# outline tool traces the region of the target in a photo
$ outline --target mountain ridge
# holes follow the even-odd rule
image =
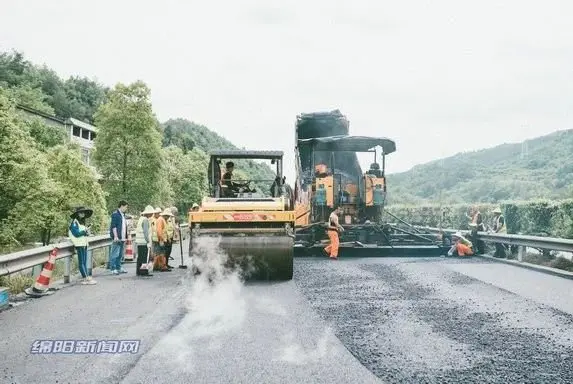
[[[516,143],[504,143],[493,147],[459,153],[451,156],[416,165],[407,171],[388,174],[389,203],[400,203],[417,204],[427,202],[460,203],[471,202],[493,203],[508,200],[527,200],[539,198],[558,199],[571,197],[573,180],[573,129],[566,129]]]

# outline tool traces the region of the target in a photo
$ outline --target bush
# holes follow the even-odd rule
[[[547,236],[563,238],[573,238],[573,200],[555,201],[546,201],[541,200],[525,202],[508,202],[497,205],[491,204],[477,204],[482,215],[485,225],[493,226],[493,216],[492,211],[499,206],[503,213],[509,233],[530,235]],[[465,204],[447,206],[433,205],[414,206],[394,205],[385,208],[391,213],[413,225],[459,229],[469,229],[469,220],[466,216],[469,212],[469,206]],[[387,215],[387,221],[393,221],[391,216]]]

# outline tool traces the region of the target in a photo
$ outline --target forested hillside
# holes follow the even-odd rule
[[[164,207],[175,205],[183,215],[195,203],[199,203],[206,192],[207,151],[218,149],[235,149],[234,145],[204,126],[182,119],[176,119],[160,124],[155,117],[150,99],[151,90],[141,81],[130,84],[117,84],[111,88],[85,77],[60,78],[50,67],[32,64],[19,52],[0,53],[0,165],[0,249],[8,250],[33,241],[50,242],[54,237],[65,236],[70,209],[75,206],[86,205],[94,209],[94,215],[91,221],[93,231],[105,231],[109,212],[114,209],[121,198],[130,202],[130,213],[136,214],[148,204]],[[61,129],[46,125],[41,119],[27,117],[16,112],[19,104],[63,119],[73,117],[96,126],[98,130],[93,158],[98,173],[82,163],[79,146],[69,141],[69,134]],[[270,179],[275,175],[268,166],[254,162],[240,162],[238,176],[247,179]]]
[[[537,198],[560,199],[573,197],[573,130],[564,130],[516,144],[506,144],[478,151],[458,154],[451,157],[416,166],[409,171],[388,176],[389,203],[417,204],[426,201],[448,203],[482,202],[489,203],[511,200],[523,201]]]
[[[205,152],[216,149],[226,149],[233,150],[240,149],[229,141],[204,126],[196,124],[185,119],[171,119],[162,124],[164,132],[163,145],[176,145],[187,149],[198,148]],[[256,161],[248,160],[238,160],[235,161],[238,174],[240,178],[255,179],[272,180],[275,174],[267,165]],[[255,150],[260,148],[250,148]]]

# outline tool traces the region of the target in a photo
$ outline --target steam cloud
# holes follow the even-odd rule
[[[195,345],[199,344],[198,340],[209,339],[209,345],[215,348],[219,345],[218,338],[223,337],[226,333],[240,329],[246,317],[246,299],[242,291],[243,287],[243,281],[241,269],[227,266],[228,256],[219,246],[219,239],[215,237],[203,237],[196,240],[193,244],[192,262],[189,271],[182,281],[182,288],[179,294],[187,313],[185,317],[179,325],[162,340],[160,350],[172,356],[176,355],[176,360],[171,362],[177,364],[177,368],[192,372],[194,363]],[[193,276],[194,268],[200,269],[201,274]]]

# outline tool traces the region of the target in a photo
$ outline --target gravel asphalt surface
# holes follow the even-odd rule
[[[573,281],[477,258],[472,260],[434,259],[402,259],[324,260],[300,260],[297,264],[297,284],[318,314],[335,329],[335,334],[355,357],[385,382],[432,383],[573,383]]]
[[[190,278],[188,270],[179,269],[145,278],[134,277],[134,265],[127,264],[129,274],[114,277],[96,269],[95,277],[100,284],[93,286],[71,285],[50,296],[27,301],[0,314],[0,383],[325,383],[378,383],[382,382],[435,383],[564,383],[573,381],[573,281],[482,259],[469,260],[385,258],[337,260],[295,259],[295,279],[291,282],[241,284],[234,276],[212,285],[201,279]],[[141,340],[139,351],[133,354],[30,354],[32,343],[37,339],[88,340]],[[176,253],[174,265],[180,264]]]

